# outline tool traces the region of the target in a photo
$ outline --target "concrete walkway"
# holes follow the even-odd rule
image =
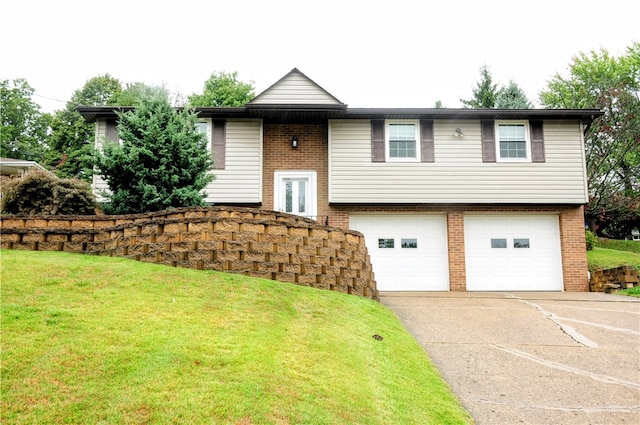
[[[579,424],[640,424],[640,299],[599,293],[512,292],[508,293],[422,293],[386,292],[381,294],[381,301],[395,313],[409,331],[424,348],[453,390],[478,424]]]

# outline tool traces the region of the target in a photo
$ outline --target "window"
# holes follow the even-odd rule
[[[491,239],[491,248],[507,248],[507,240],[505,239]]]
[[[387,129],[386,134],[388,142],[388,156],[389,160],[411,161],[415,161],[419,160],[417,147],[418,133],[418,126],[416,121],[392,121],[387,123]]]
[[[382,239],[378,239],[378,248],[394,248],[394,239],[384,239],[380,238]]]
[[[516,239],[514,238],[513,244],[514,248],[530,248],[529,238],[522,238]]]
[[[417,239],[401,239],[401,247],[404,248],[417,248]]]
[[[206,135],[207,143],[207,149],[210,153],[211,151],[211,119],[200,119],[197,124],[197,131]]]
[[[529,152],[528,129],[527,123],[523,122],[496,122],[496,131],[497,135],[496,140],[499,161],[527,161],[529,158]]]

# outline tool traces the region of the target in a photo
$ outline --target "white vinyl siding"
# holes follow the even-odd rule
[[[266,90],[253,100],[250,104],[331,104],[338,105],[341,103],[310,80],[304,76],[298,73],[291,73]]]
[[[207,194],[205,201],[209,203],[254,203],[261,202],[262,184],[262,130],[261,121],[257,120],[244,121],[238,120],[226,120],[226,147],[225,168],[213,170],[216,179],[205,188]]]
[[[483,163],[479,120],[434,120],[434,149],[435,163],[423,163],[371,162],[371,125],[369,120],[331,120],[329,126],[329,201],[336,203],[360,203],[364,202],[407,203],[583,203],[587,201],[581,130],[579,121],[544,121],[544,136],[546,163],[521,162]],[[456,127],[462,130],[464,137],[454,136]]]
[[[205,189],[207,195],[205,199],[206,203],[257,203],[262,201],[262,130],[261,121],[257,120],[237,121],[227,120],[226,125],[226,162],[225,169],[219,169],[210,171],[215,175],[215,180],[208,185]],[[101,149],[103,140],[106,134],[106,123],[103,118],[96,121],[96,138],[95,145],[97,149]],[[92,187],[95,194],[99,195],[100,191],[108,189],[107,183],[100,177],[94,174]],[[98,196],[99,203],[108,200]]]

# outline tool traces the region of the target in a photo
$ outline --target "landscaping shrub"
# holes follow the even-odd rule
[[[40,170],[31,170],[22,177],[3,181],[1,190],[2,194],[2,200],[0,205],[2,213],[6,214],[27,215],[90,215],[95,214],[95,198],[88,183],[77,179],[61,179],[46,171]]]
[[[640,242],[636,241],[628,240],[622,240],[610,239],[601,237],[597,237],[593,245],[597,247],[631,252],[640,253]]]
[[[586,250],[589,251],[593,249],[597,242],[597,237],[594,233],[589,230],[585,230],[586,246]]]

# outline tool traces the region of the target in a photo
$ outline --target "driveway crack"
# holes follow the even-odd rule
[[[597,348],[598,344],[580,333],[573,327],[560,323],[561,318],[546,310],[541,306],[518,297],[510,293],[510,297],[511,297],[532,307],[538,311],[555,324],[567,335],[579,344],[589,348]]]

